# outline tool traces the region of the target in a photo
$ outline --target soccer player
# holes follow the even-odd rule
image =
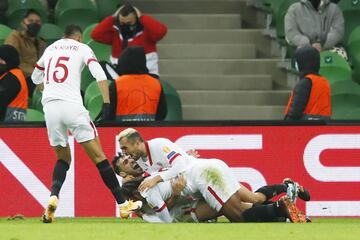
[[[63,39],[58,40],[47,48],[42,56],[37,63],[31,78],[35,84],[40,85],[44,88],[43,92],[42,103],[44,107],[45,119],[48,132],[49,141],[54,150],[58,159],[56,163],[53,171],[51,193],[49,201],[42,219],[44,223],[51,223],[54,218],[55,211],[58,205],[59,193],[64,181],[71,162],[70,150],[68,142],[68,129],[81,145],[98,169],[101,176],[105,184],[111,192],[119,205],[121,214],[129,214],[133,211],[141,208],[141,202],[137,202],[127,201],[124,197],[123,190],[120,186],[115,174],[108,161],[102,149],[96,128],[90,118],[89,113],[84,107],[80,93],[80,82],[81,72],[86,64],[89,68],[91,73],[98,83],[104,101],[102,118],[106,119],[108,115],[109,99],[109,92],[105,74],[98,62],[92,50],[86,45],[82,43],[82,32],[81,28],[75,25],[69,25],[65,30]]]
[[[258,202],[257,196],[239,184],[231,172],[230,168],[223,162],[216,159],[198,160],[186,154],[183,150],[167,139],[163,138],[158,138],[148,141],[144,141],[140,134],[135,129],[129,128],[121,132],[118,136],[121,148],[123,152],[132,156],[143,170],[155,176],[146,179],[139,185],[139,191],[144,193],[149,189],[154,187],[160,182],[168,181],[182,173],[186,173],[189,186],[187,191],[190,193],[200,192],[202,196],[205,200],[212,208],[226,216],[229,220],[234,222],[245,221],[265,221],[279,217],[287,217],[294,222],[305,222],[306,218],[298,210],[288,197],[283,197],[274,204],[260,206],[252,203]],[[268,197],[268,192],[263,196]]]
[[[142,170],[136,162],[135,160],[128,156],[119,154],[118,156],[115,156],[112,162],[113,167],[116,173],[123,178],[123,183],[122,187],[125,189],[127,194],[130,199],[137,199],[143,201],[143,208],[136,213],[148,222],[160,222],[164,223],[173,222],[195,222],[211,220],[219,216],[219,213],[209,207],[205,202],[195,198],[186,196],[180,196],[186,184],[186,181],[184,177],[180,176],[175,179],[157,184],[154,188],[149,189],[146,195],[142,196],[137,189],[141,182],[149,175]]]
[[[170,181],[162,182],[150,189],[140,195],[137,189],[140,184],[148,174],[143,172],[135,160],[128,156],[124,155],[114,156],[112,163],[115,172],[123,178],[123,183],[122,187],[126,190],[129,197],[133,199],[139,199],[151,207],[143,208],[144,214],[140,213],[145,221],[154,222],[190,222],[194,222],[210,220],[222,215],[219,212],[213,209],[201,198],[201,193],[194,191],[200,182],[191,182],[187,188],[193,188],[191,193],[185,188],[187,183],[186,178],[182,175]],[[277,185],[264,186],[259,189],[250,200],[259,200],[258,204],[265,204],[264,200],[268,201],[271,198],[286,191],[287,184],[275,184]],[[269,219],[268,221],[284,221],[285,217]],[[284,179],[289,182],[294,182],[290,179]],[[197,169],[194,172],[201,173]],[[310,196],[306,190],[308,199]],[[285,191],[280,189],[285,187]],[[303,196],[299,198],[304,200]],[[266,195],[270,195],[268,198]]]

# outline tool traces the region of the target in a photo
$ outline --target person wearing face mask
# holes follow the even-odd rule
[[[0,121],[9,122],[20,122],[25,120],[25,118],[28,106],[28,90],[25,77],[21,70],[18,67],[20,63],[19,55],[17,51],[13,46],[4,44],[0,46]]]
[[[150,74],[155,77],[159,78],[158,56],[156,46],[157,42],[161,40],[167,33],[167,27],[163,24],[148,15],[143,14],[135,7],[129,4],[127,4],[120,7],[115,13],[115,14],[106,18],[97,25],[92,31],[91,36],[95,41],[110,45],[112,45],[112,53],[110,59],[111,63],[115,65],[118,63],[118,58],[126,47],[131,46],[140,46],[144,47],[146,58],[146,64]]]
[[[29,90],[30,97],[35,87],[30,78],[34,68],[34,66],[37,61],[43,53],[46,47],[46,41],[38,37],[38,34],[41,28],[41,21],[40,14],[34,9],[29,9],[24,16],[24,18],[21,24],[23,30],[14,30],[5,40],[5,44],[9,44],[16,48],[20,56],[20,68],[24,73],[25,77],[27,78],[27,82]]]
[[[319,75],[320,63],[320,55],[316,48],[309,46],[305,46],[296,50],[295,57],[296,67],[300,74],[300,80],[296,85],[292,93],[285,111],[285,120],[330,120],[332,111],[331,104],[331,92],[328,80]]]
[[[326,50],[330,50],[341,43],[344,36],[344,18],[341,9],[334,3],[329,0],[301,0],[293,4],[289,7],[284,20],[286,41],[287,40],[289,44],[298,48],[308,45],[312,46],[319,51]]]

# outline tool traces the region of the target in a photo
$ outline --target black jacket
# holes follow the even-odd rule
[[[145,55],[144,48],[140,46],[132,46],[125,49],[119,58],[118,63],[116,70],[119,75],[136,74],[149,74],[148,70],[146,66],[146,59]],[[155,120],[164,120],[167,114],[167,105],[165,95],[162,88],[155,118]],[[117,98],[117,93],[115,81],[114,81],[109,85],[110,99],[110,105],[111,119],[115,119],[116,112]],[[158,81],[158,79],[154,78]]]
[[[307,105],[310,95],[312,87],[312,83],[310,79],[304,77],[309,74],[314,74],[318,75],[320,68],[320,53],[314,48],[310,46],[304,46],[296,51],[295,56],[295,61],[298,67],[299,72],[301,77],[299,81],[296,85],[293,92],[293,97],[290,108],[289,113],[285,116],[285,120],[298,120],[302,119],[304,111]]]

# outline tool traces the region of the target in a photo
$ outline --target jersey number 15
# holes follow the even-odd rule
[[[51,72],[53,72],[53,76],[52,76],[55,82],[60,83],[62,83],[67,79],[68,75],[68,69],[66,65],[66,64],[69,60],[69,57],[59,57],[54,67],[55,69]],[[49,82],[49,74],[52,60],[54,59],[52,58],[50,58],[47,68],[46,80],[46,84],[50,83]],[[60,69],[63,69],[63,75],[61,76],[60,77],[58,73]]]

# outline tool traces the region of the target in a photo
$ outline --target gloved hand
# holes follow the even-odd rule
[[[103,103],[102,107],[101,116],[101,120],[104,121],[109,120],[110,116],[110,103]]]

